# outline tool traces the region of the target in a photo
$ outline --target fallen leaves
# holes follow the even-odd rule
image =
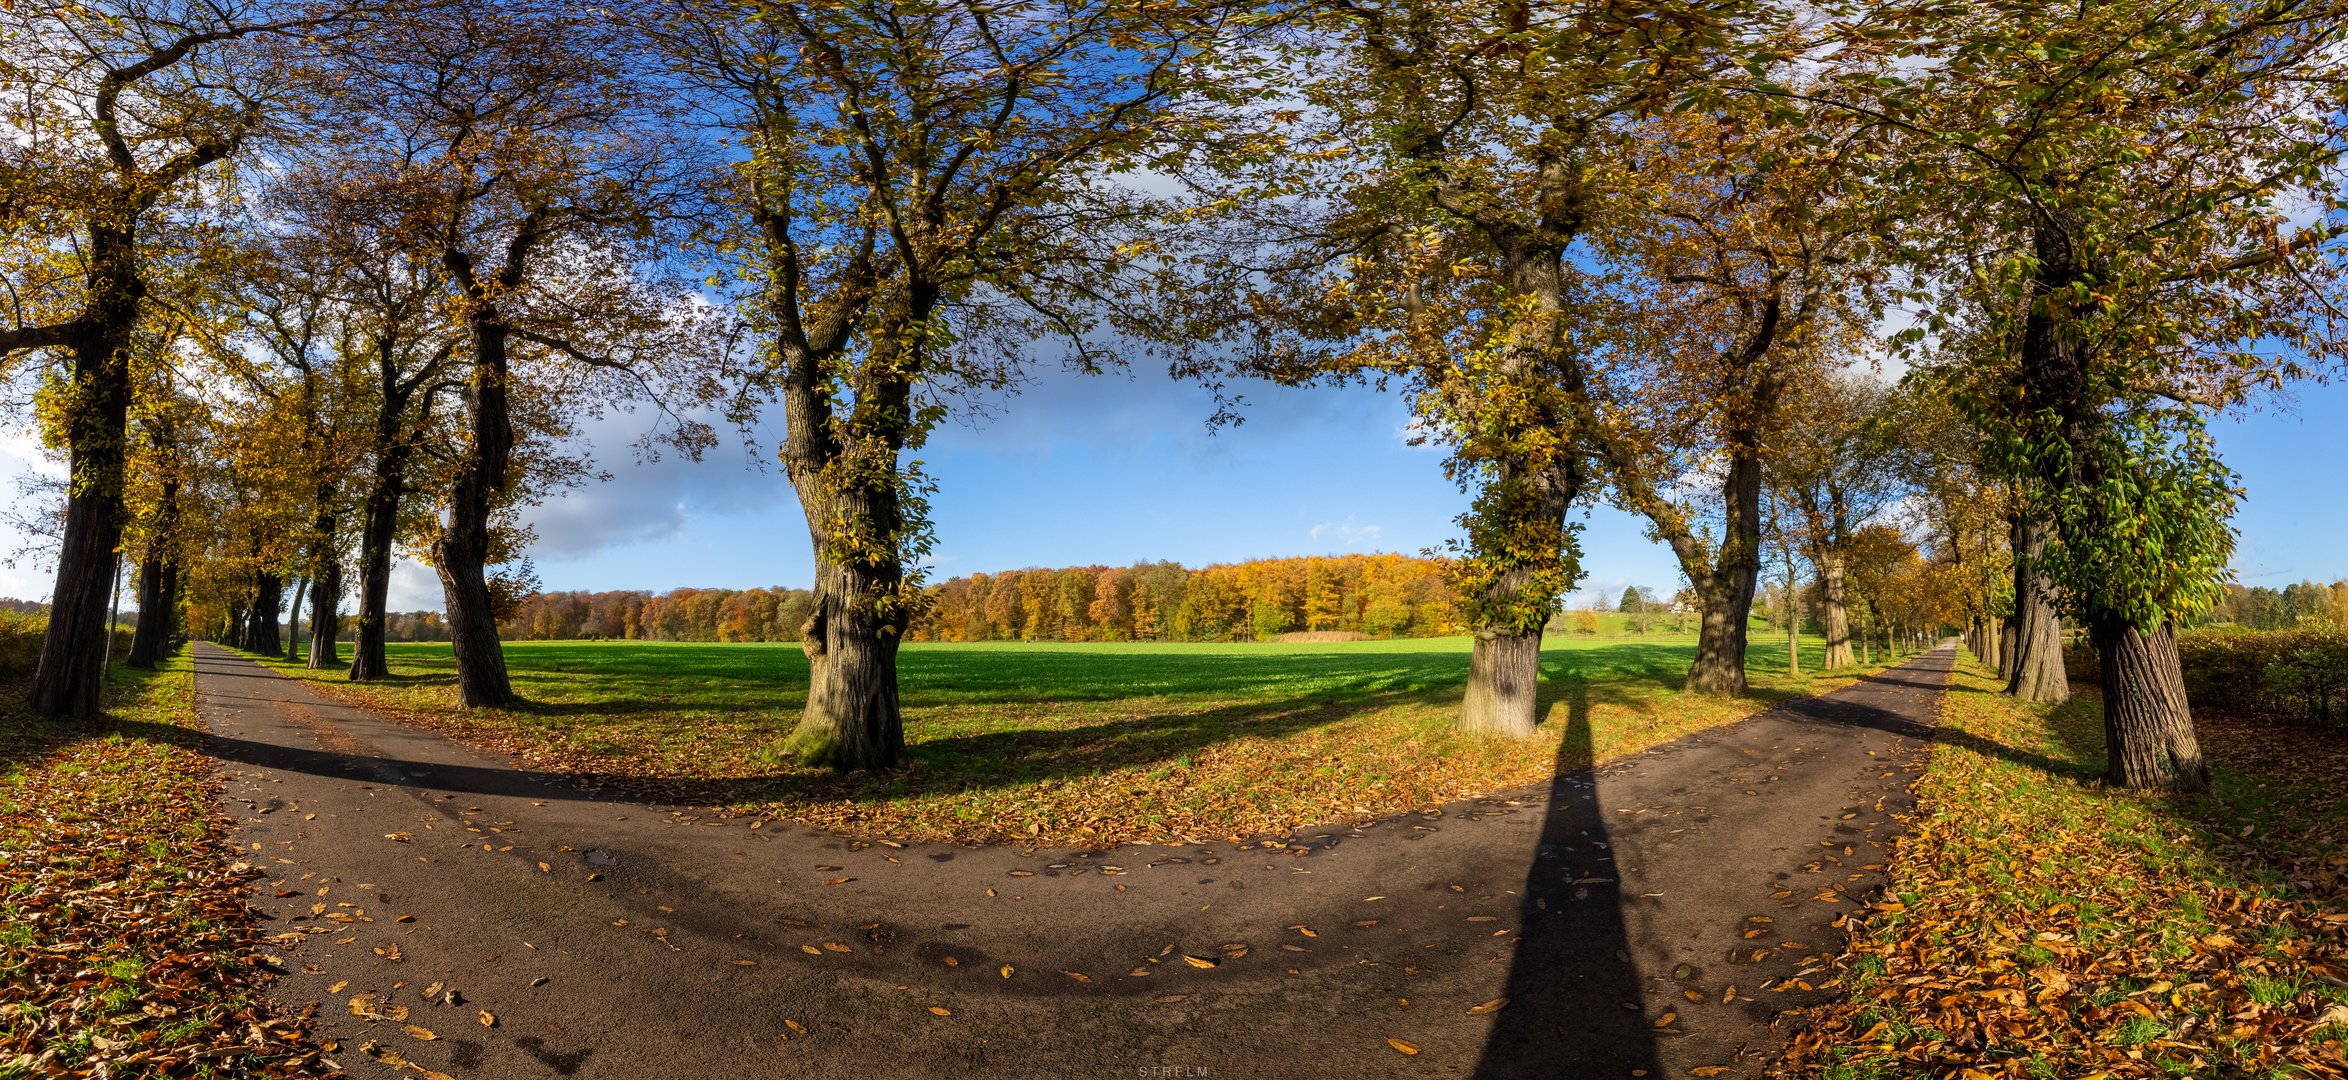
[[[29,1075],[191,1076],[207,1073],[293,1077],[325,1073],[302,1020],[274,1013],[256,991],[270,972],[246,959],[266,938],[245,902],[258,858],[233,849],[216,807],[217,773],[199,751],[190,669],[184,655],[167,660],[161,672],[120,674],[108,712],[132,723],[51,723],[14,714],[16,693],[0,688],[0,879],[0,1025],[0,1072],[29,1068]],[[251,895],[291,899],[303,893],[270,882]]]
[[[1406,1055],[1415,1055],[1421,1052],[1420,1047],[1408,1041],[1393,1037],[1389,1037],[1385,1040],[1389,1046],[1395,1050]]]
[[[1979,670],[1961,670],[1943,708],[1941,738],[1918,790],[1920,810],[1890,866],[1889,895],[1843,921],[1855,936],[1836,966],[1841,999],[1810,1011],[1772,1075],[2010,1076],[1986,1062],[2024,1062],[2043,1075],[2144,1079],[2173,1076],[2348,1076],[2348,940],[2326,919],[2348,900],[2348,878],[2324,860],[2348,841],[2348,741],[2220,715],[2197,715],[2203,746],[2219,775],[2215,794],[2186,801],[2087,783],[2103,766],[2101,703],[2090,688],[2062,708],[2022,705],[1996,694],[2003,685]],[[2245,818],[2256,818],[2256,840],[2242,839]]]
[[[1473,1006],[1466,1011],[1470,1014],[1477,1015],[1487,1014],[1498,1011],[1506,1006],[1510,999],[1506,997],[1497,997]]]

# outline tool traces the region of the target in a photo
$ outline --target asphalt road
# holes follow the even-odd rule
[[[357,1078],[440,1072],[462,1078],[1007,1077],[1684,1077],[1701,1065],[1749,1076],[1769,1057],[1779,1011],[1821,997],[1800,987],[1813,955],[1841,947],[1833,922],[1876,890],[1909,782],[1921,768],[1953,652],[1947,647],[1878,677],[1527,791],[1246,845],[1128,846],[1102,851],[896,843],[608,797],[329,699],[209,644],[196,645],[197,690],[249,860],[265,869],[252,894],[286,972],[270,993],[290,1009],[314,1004],[334,1057]],[[1587,738],[1578,707],[1567,739]]]

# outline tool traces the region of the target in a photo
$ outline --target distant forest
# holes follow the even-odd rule
[[[908,635],[915,641],[1222,641],[1267,639],[1298,631],[1352,633],[1381,638],[1449,635],[1463,632],[1455,598],[1438,562],[1400,554],[1269,559],[1192,569],[1170,562],[1007,571],[958,577],[927,587],[928,603]],[[681,641],[796,641],[813,601],[810,590],[786,588],[684,589],[659,594],[637,591],[539,593],[521,602],[499,629],[508,640],[599,638]],[[393,640],[436,640],[446,635],[441,620],[403,612],[389,620]]]

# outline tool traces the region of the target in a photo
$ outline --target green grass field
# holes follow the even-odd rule
[[[807,664],[797,645],[618,642],[518,642],[505,647],[522,707],[468,713],[456,707],[451,656],[445,645],[393,645],[391,682],[353,687],[334,673],[279,666],[347,697],[570,772],[618,778],[654,795],[905,837],[992,840],[1029,837],[1088,843],[1198,835],[1252,835],[1408,809],[1539,782],[1556,771],[1639,750],[1779,701],[1840,686],[1855,672],[1787,677],[1783,641],[1753,649],[1754,695],[1735,701],[1691,698],[1678,690],[1694,646],[1692,634],[1615,638],[1564,635],[1544,649],[1544,734],[1524,742],[1462,737],[1449,726],[1464,684],[1469,638],[1300,644],[908,644],[899,661],[913,766],[881,777],[845,777],[797,767],[772,749],[796,721],[807,686]],[[1804,672],[1815,672],[1823,643],[1809,640]]]

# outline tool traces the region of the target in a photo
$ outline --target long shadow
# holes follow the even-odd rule
[[[479,794],[586,799],[614,798],[620,792],[666,801],[705,805],[810,798],[870,801],[931,792],[976,791],[1169,762],[1219,743],[1250,736],[1278,738],[1395,705],[1426,700],[1422,693],[1387,693],[1332,702],[1308,698],[1261,702],[1061,729],[987,732],[928,741],[915,748],[926,767],[869,777],[812,771],[737,778],[668,777],[596,772],[556,773],[435,763],[287,747],[218,735],[204,748],[220,759],[354,781],[421,786]],[[275,699],[249,698],[254,704],[273,704]]]
[[[2078,778],[2083,773],[2078,765],[2059,757],[2031,752],[1966,732],[1917,721],[1860,700],[1845,696],[1808,698],[1779,707],[1778,712],[1793,722],[1824,726],[1863,727],[1909,738],[1961,747],[2058,776]],[[1922,688],[1952,694],[1979,693],[1952,683],[1946,686],[1909,677],[1905,673],[1894,672],[1866,677],[1860,683]]]
[[[1473,1075],[1480,1080],[1581,1077],[1662,1076],[1654,1034],[1643,1010],[1623,1008],[1642,999],[1639,971],[1631,957],[1620,882],[1593,771],[1578,765],[1591,759],[1590,690],[1586,681],[1575,679],[1565,685],[1566,724],[1535,855],[1526,876],[1519,915],[1520,935],[1504,990],[1506,1005],[1499,1011]]]

